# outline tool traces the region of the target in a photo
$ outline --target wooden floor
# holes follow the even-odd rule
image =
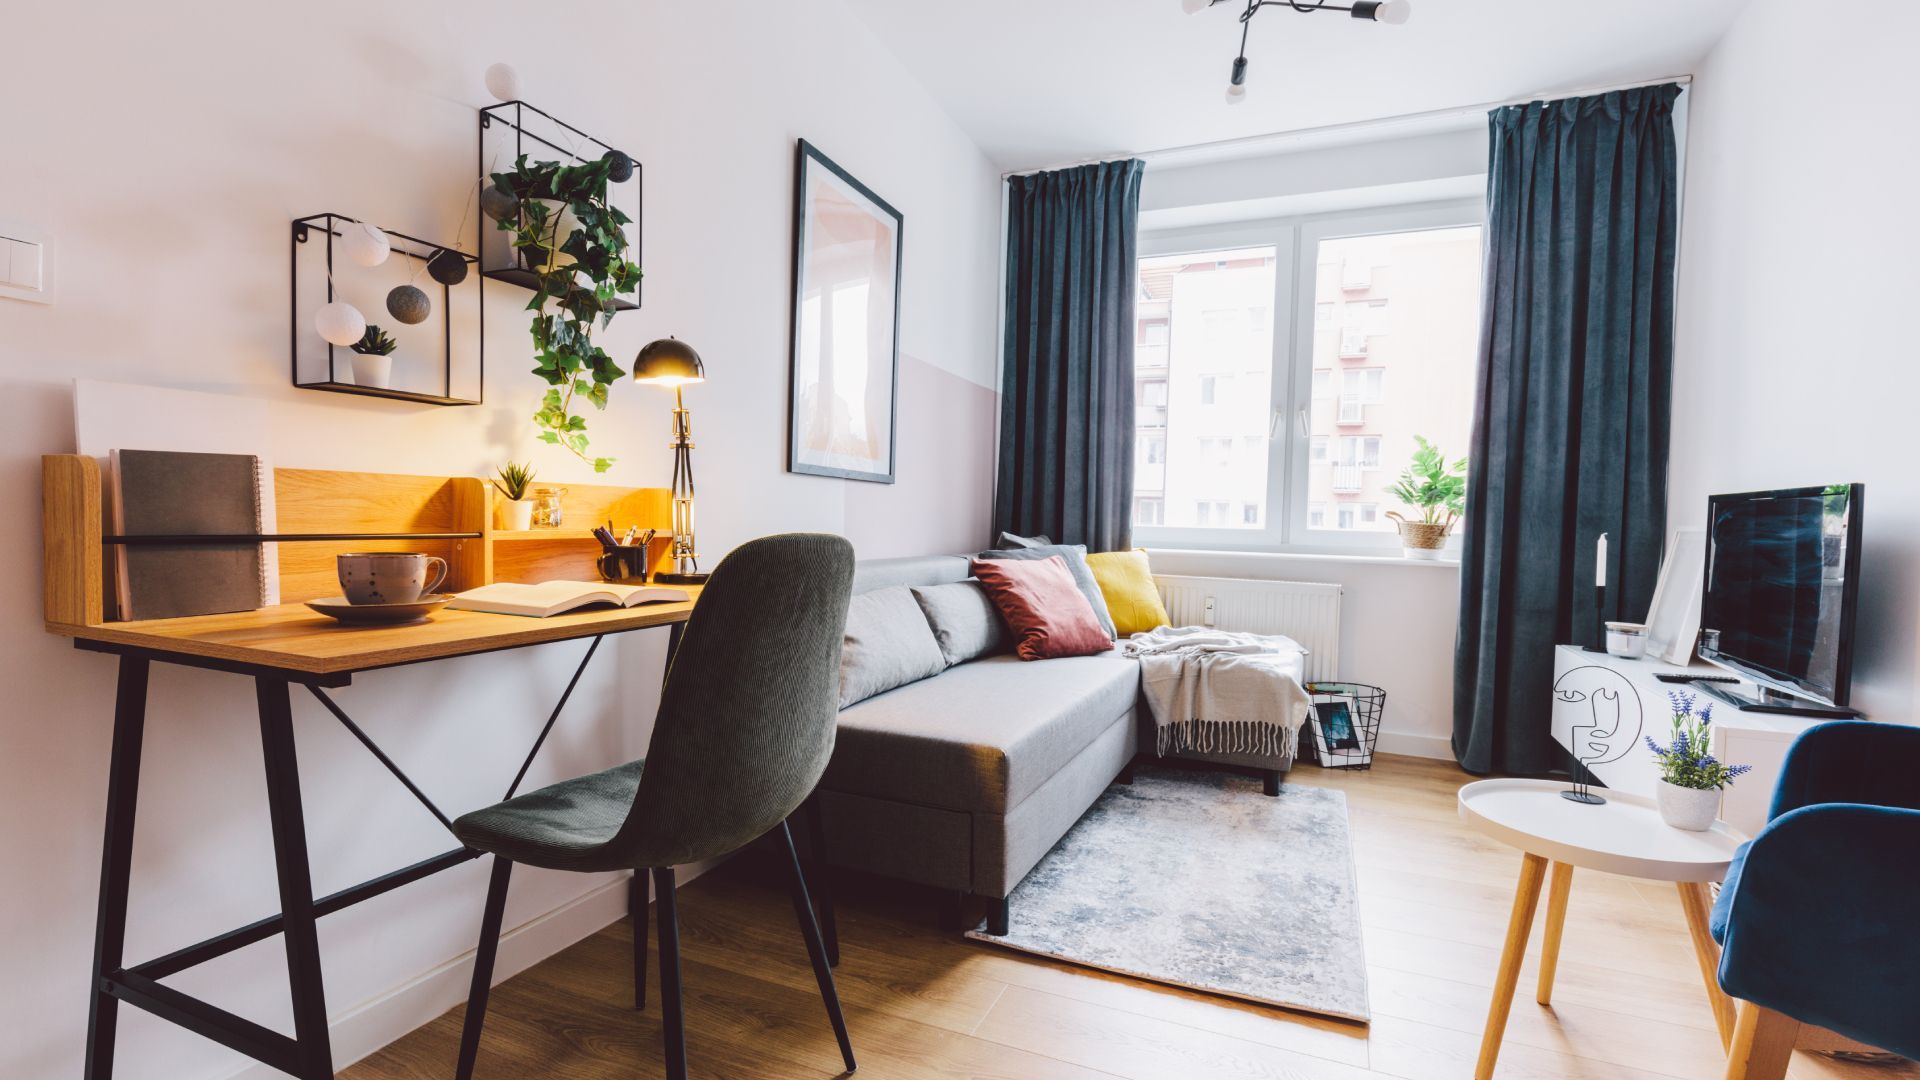
[[[1252,1006],[1045,961],[938,932],[932,894],[867,879],[842,881],[838,898],[844,961],[836,972],[863,1077],[1070,1078],[1078,1077],[1452,1080],[1470,1077],[1520,861],[1519,854],[1465,828],[1455,815],[1454,792],[1472,777],[1441,763],[1382,755],[1369,773],[1336,773],[1304,765],[1287,782],[1345,790],[1354,833],[1374,1021],[1363,1026]],[[1497,1075],[1515,1080],[1718,1078],[1724,1062],[1673,887],[1577,871],[1552,1009],[1534,1005],[1535,959],[1524,970]],[[764,867],[741,859],[680,890],[690,1064],[694,1076],[827,1078],[841,1067],[784,891]],[[648,1077],[662,1074],[657,982],[645,1013],[631,1011],[630,925],[623,920],[496,988],[480,1057],[479,1077]],[[462,1015],[457,1008],[346,1071],[353,1080],[451,1076]],[[1920,1067],[1848,1064],[1800,1052],[1790,1074],[1800,1080],[1920,1078]],[[1193,894],[1204,903],[1206,881],[1195,881]]]

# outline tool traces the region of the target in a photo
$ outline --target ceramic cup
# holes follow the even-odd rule
[[[392,552],[343,554],[336,557],[338,577],[346,599],[353,605],[414,603],[423,595],[433,593],[444,581],[447,571],[446,560],[425,554]],[[436,569],[429,578],[429,568],[437,565]]]

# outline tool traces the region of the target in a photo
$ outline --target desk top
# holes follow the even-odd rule
[[[1561,798],[1568,785],[1551,780],[1497,779],[1470,783],[1459,790],[1458,805],[1461,818],[1476,829],[1522,850],[1571,865],[1645,879],[1681,882],[1721,881],[1744,837],[1720,820],[1707,832],[1691,832],[1666,825],[1650,797],[1614,789],[1597,790],[1608,801],[1601,805],[1585,805]]]
[[[85,625],[47,622],[48,632],[91,642],[240,665],[282,670],[297,675],[337,675],[422,661],[686,622],[694,605],[691,601],[647,604],[631,608],[594,608],[543,618],[443,609],[424,622],[394,626],[349,626],[315,612],[303,604],[286,604],[237,613]],[[698,587],[687,588],[697,601]]]

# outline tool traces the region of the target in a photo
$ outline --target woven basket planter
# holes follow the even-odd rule
[[[1446,543],[1452,524],[1434,524],[1410,521],[1395,513],[1390,512],[1386,515],[1394,521],[1403,543],[1403,553],[1407,558],[1422,559],[1436,559]]]

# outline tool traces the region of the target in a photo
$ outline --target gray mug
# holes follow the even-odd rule
[[[358,553],[337,555],[337,573],[346,599],[353,605],[414,603],[424,594],[431,594],[441,585],[447,575],[447,565],[444,559],[419,553]],[[437,563],[437,571],[428,582],[429,567]]]

